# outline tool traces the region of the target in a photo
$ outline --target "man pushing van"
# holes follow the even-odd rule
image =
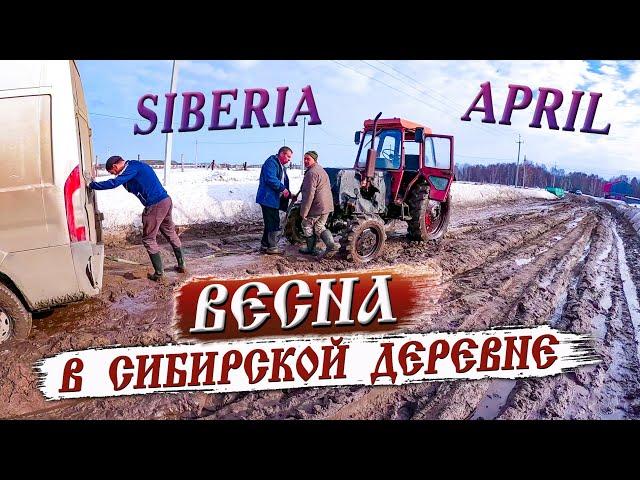
[[[175,225],[172,219],[172,200],[160,182],[157,176],[151,167],[143,162],[133,160],[125,161],[121,156],[111,156],[106,163],[106,170],[117,178],[99,182],[86,178],[89,188],[96,190],[112,189],[124,184],[125,189],[136,196],[145,207],[142,215],[143,231],[143,237],[142,241],[150,257],[154,270],[154,274],[148,274],[149,279],[157,281],[163,278],[163,266],[158,243],[156,238],[159,231],[168,240],[172,247],[178,263],[178,272],[182,273],[186,272],[185,263],[180,240],[176,232]]]

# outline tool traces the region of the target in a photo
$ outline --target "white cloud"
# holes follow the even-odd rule
[[[227,80],[233,77],[233,75],[221,68],[216,67],[205,61],[198,61],[184,60],[180,62],[180,74],[185,73],[200,77],[206,77],[217,80]]]
[[[248,70],[258,65],[261,62],[258,60],[234,60],[230,62],[234,68],[241,70]]]

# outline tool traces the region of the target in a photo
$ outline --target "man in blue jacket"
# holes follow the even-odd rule
[[[94,190],[112,189],[122,185],[128,191],[136,196],[145,207],[142,215],[143,231],[142,241],[150,257],[154,270],[154,274],[148,274],[149,279],[157,281],[163,277],[163,268],[159,245],[156,238],[159,231],[171,244],[178,263],[178,272],[182,273],[186,272],[185,263],[180,241],[172,217],[172,200],[160,182],[157,176],[151,167],[143,162],[133,160],[125,161],[121,156],[111,156],[106,163],[106,170],[117,178],[99,182],[87,179],[87,185]]]
[[[292,149],[284,145],[279,150],[277,155],[271,155],[264,163],[261,169],[258,189],[255,203],[261,204],[264,224],[264,230],[261,242],[261,251],[270,254],[282,254],[283,250],[278,247],[278,243],[280,231],[280,210],[286,211],[289,199],[291,195],[289,191],[289,178],[284,167],[292,158]]]

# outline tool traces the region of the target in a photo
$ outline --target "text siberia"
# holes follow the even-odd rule
[[[233,116],[231,100],[238,100],[238,88],[228,90],[215,90],[211,92],[211,101],[208,118],[208,130],[221,130],[236,129],[237,119]],[[191,132],[200,130],[205,124],[206,119],[203,111],[207,102],[205,94],[200,92],[183,92],[182,97],[182,103],[179,132]],[[257,88],[244,89],[245,98],[244,102],[241,129],[253,128],[252,122],[254,115],[261,129],[270,126],[264,112],[269,103],[270,97],[267,89]],[[137,108],[139,115],[149,122],[147,127],[134,124],[134,135],[147,135],[154,131],[158,123],[158,116],[153,107],[158,106],[158,95],[149,93],[144,95],[139,99]],[[299,116],[310,115],[309,125],[316,125],[322,123],[319,116],[311,86],[302,87],[302,93],[295,109],[286,125],[291,126],[298,126],[297,120]],[[285,126],[285,110],[287,94],[289,87],[277,87],[277,95],[274,122],[271,126],[276,127]],[[177,93],[166,93],[163,126],[161,133],[170,133],[174,131],[172,126]],[[221,114],[229,115],[221,119]]]

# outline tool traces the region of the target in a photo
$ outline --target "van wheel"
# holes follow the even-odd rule
[[[30,333],[32,325],[32,318],[31,313],[27,311],[17,296],[8,288],[4,285],[0,283],[0,345],[13,339],[24,339],[28,337]]]

